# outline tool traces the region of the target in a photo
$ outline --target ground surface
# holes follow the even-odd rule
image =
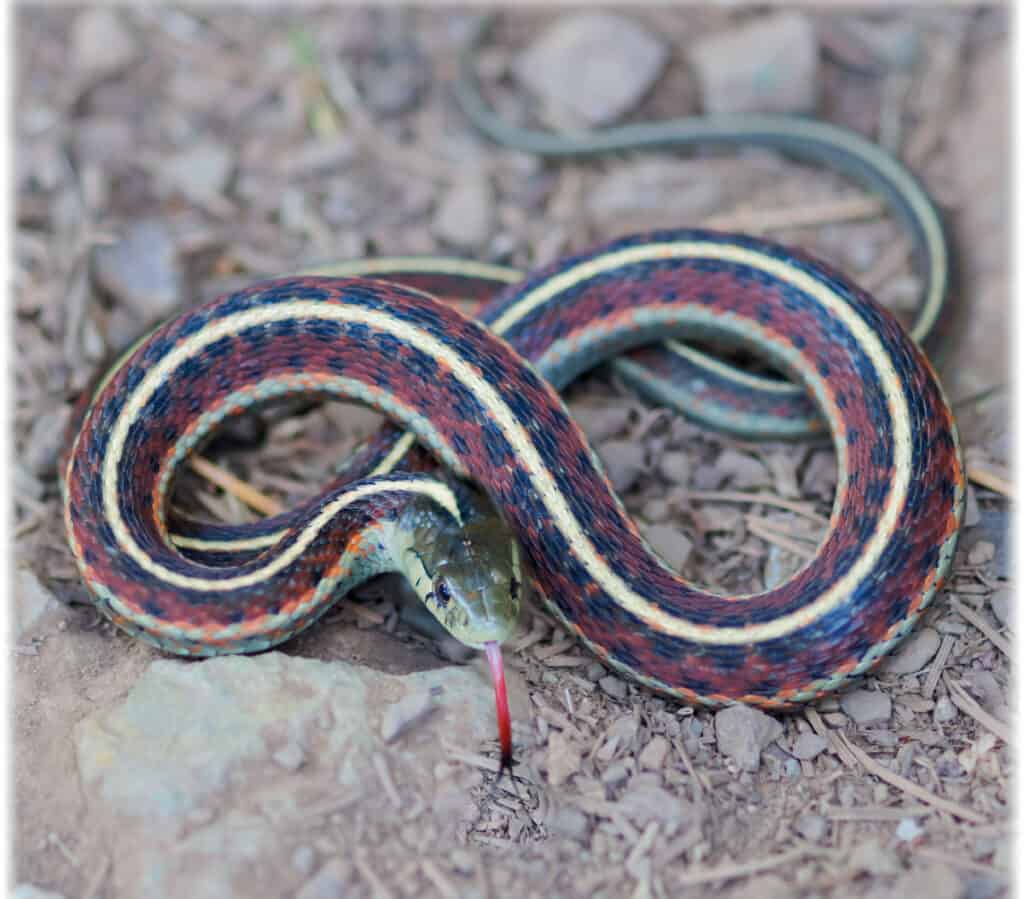
[[[185,665],[118,634],[90,609],[62,536],[54,463],[71,402],[103,359],[167,313],[253,279],[340,257],[448,251],[525,267],[639,227],[708,223],[766,234],[813,250],[904,310],[918,287],[900,228],[844,179],[761,152],[685,160],[665,151],[548,165],[477,138],[450,98],[455,54],[474,19],[467,14],[385,11],[186,11],[167,8],[22,10],[16,19],[16,384],[14,709],[16,872],[22,895],[103,896],[701,896],[710,887],[730,897],[1003,896],[1008,879],[1011,757],[1007,739],[1011,589],[1006,530],[1007,407],[1007,18],[998,10],[922,11],[900,18],[824,14],[768,27],[760,46],[786,32],[799,42],[779,65],[811,64],[817,114],[884,141],[918,171],[949,215],[962,276],[956,338],[937,359],[974,468],[997,479],[971,488],[967,526],[949,589],[895,660],[851,693],[777,720],[678,707],[612,675],[535,608],[509,653],[520,782],[493,787],[495,748],[489,686],[479,663],[412,630],[393,583],[380,583],[277,653]],[[786,576],[812,552],[832,500],[835,472],[831,449],[738,442],[708,434],[665,411],[646,408],[601,374],[573,390],[569,401],[650,537],[688,577],[717,589],[749,591]],[[614,96],[624,74],[587,114],[635,119],[695,113],[713,101],[712,76],[743,67],[753,12],[666,10],[629,13],[646,38],[617,41],[616,53],[636,52],[637,96]],[[365,411],[337,407],[267,420],[268,438],[250,450],[221,449],[215,461],[281,502],[307,494],[374,423]],[[537,12],[502,24],[478,62],[490,97],[505,114],[565,127],[570,113],[534,98],[561,88],[526,51],[540,36],[567,41],[592,26],[573,19],[551,38],[552,18]],[[182,502],[233,520],[249,513],[237,499],[188,471],[178,492]],[[705,40],[724,33],[739,42],[709,55]],[[356,97],[339,88],[338,72],[352,80]],[[868,55],[877,71],[852,71]]]

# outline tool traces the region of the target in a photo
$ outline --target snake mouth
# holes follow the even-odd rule
[[[499,780],[506,769],[511,772],[512,762],[511,724],[503,662],[500,643],[493,641],[489,641],[483,646],[491,671],[495,691],[496,711],[501,751],[501,766],[499,770]]]

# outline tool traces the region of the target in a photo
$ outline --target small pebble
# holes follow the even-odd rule
[[[398,116],[414,107],[429,85],[431,76],[428,62],[415,42],[407,38],[396,42],[385,44],[360,71],[362,94],[368,106],[383,117]]]
[[[887,694],[872,690],[859,689],[849,691],[841,695],[840,704],[843,710],[853,721],[862,726],[884,722],[889,720],[892,710],[892,701]]]
[[[598,452],[607,474],[615,490],[620,493],[628,491],[636,482],[645,467],[645,450],[642,444],[631,440],[612,440],[601,444]]]
[[[941,638],[937,631],[929,627],[923,627],[912,634],[899,648],[896,652],[883,662],[882,671],[893,674],[908,674],[922,670],[931,660],[937,652],[941,642]]]
[[[815,843],[819,843],[824,839],[828,832],[828,822],[824,817],[818,814],[810,813],[799,816],[794,825],[796,832],[809,841]]]
[[[131,225],[116,244],[95,247],[93,259],[95,274],[101,286],[116,298],[127,305],[147,324],[158,321],[168,316],[178,303],[182,290],[182,277],[177,258],[177,250],[172,235],[162,222],[143,220]]]
[[[608,695],[613,698],[619,700],[625,700],[628,695],[628,689],[626,684],[619,678],[614,675],[609,674],[601,678],[598,683],[600,688]]]
[[[54,595],[31,569],[24,567],[18,567],[14,579],[14,596],[16,615],[16,625],[15,636],[19,638],[34,626],[45,614],[58,608],[59,604]]]
[[[943,724],[948,723],[956,719],[960,712],[948,696],[942,696],[937,700],[933,714],[934,720],[937,724]]]
[[[548,821],[548,826],[551,831],[582,843],[586,841],[590,830],[589,820],[586,814],[572,806],[561,806]]]
[[[691,484],[695,489],[702,490],[716,490],[720,488],[726,479],[727,474],[715,465],[711,464],[702,464],[696,468],[692,476]]]
[[[41,478],[48,478],[56,474],[57,461],[64,442],[65,434],[72,408],[64,403],[55,408],[44,411],[33,420],[22,455],[23,464],[34,474]]]
[[[627,428],[632,414],[627,406],[619,405],[611,405],[576,403],[571,408],[572,416],[592,444],[596,445],[620,434]]]
[[[978,566],[983,565],[991,561],[995,555],[995,546],[992,542],[985,540],[979,540],[968,553],[968,563],[973,566]]]
[[[674,571],[679,572],[689,559],[692,549],[692,543],[689,538],[676,527],[666,524],[653,524],[643,528],[643,536],[655,551]]]
[[[808,16],[799,12],[785,11],[762,16],[749,24],[702,38],[694,43],[690,56],[700,84],[704,111],[708,113],[753,113],[758,112],[807,113],[815,110],[819,80],[817,75],[818,47],[813,24]]]
[[[924,829],[915,818],[904,818],[900,820],[896,830],[896,836],[900,841],[907,842],[912,842],[924,833]]]
[[[691,472],[691,460],[688,454],[678,451],[668,451],[663,454],[658,465],[658,471],[660,475],[671,483],[685,485],[689,480]]]
[[[459,249],[469,251],[479,250],[489,242],[494,225],[494,195],[490,180],[482,174],[470,173],[456,181],[442,198],[433,218],[433,231],[439,239]]]
[[[671,745],[665,737],[657,735],[649,741],[640,754],[637,761],[640,768],[650,770],[661,770]]]
[[[631,766],[624,760],[619,760],[612,763],[605,768],[601,774],[601,782],[607,786],[615,786],[625,781],[629,778],[631,771]]]
[[[291,857],[291,862],[294,869],[304,876],[308,876],[313,872],[316,861],[316,853],[312,846],[306,845],[301,845],[294,850]]]
[[[340,859],[331,859],[309,880],[299,890],[295,895],[295,899],[342,899],[347,895],[351,895],[351,889],[355,884],[351,882],[349,865]]]
[[[160,169],[160,175],[168,185],[179,191],[185,197],[199,204],[223,194],[230,180],[235,164],[232,150],[227,146],[211,139],[204,139],[189,145],[184,149],[166,157]]]
[[[594,682],[598,682],[608,673],[606,668],[599,662],[591,662],[587,667],[584,672],[587,679]]]
[[[715,733],[719,751],[737,763],[741,770],[753,772],[759,770],[761,751],[777,739],[783,732],[782,724],[760,710],[745,705],[734,705],[720,710],[714,715]]]
[[[989,602],[991,610],[1001,626],[1006,627],[1010,625],[1011,590],[1007,588],[1002,588],[995,591],[990,597]]]
[[[275,762],[282,767],[290,771],[296,771],[301,768],[305,761],[305,754],[301,747],[295,742],[290,742],[283,748],[273,753],[272,757]]]
[[[801,760],[812,760],[828,747],[828,742],[825,738],[818,734],[813,732],[803,732],[796,740],[791,750],[792,755]]]
[[[614,121],[636,106],[653,85],[667,61],[668,51],[661,39],[651,34],[630,18],[611,12],[586,11],[563,16],[545,30],[516,59],[514,66],[517,77],[545,102],[551,110],[565,114],[571,119],[564,124],[605,125]]]
[[[88,8],[76,17],[72,28],[71,39],[72,66],[84,70],[95,78],[105,77],[119,71],[132,62],[138,54],[138,47],[133,33],[124,23],[126,9],[111,8]]]
[[[747,454],[728,447],[721,453],[716,462],[716,466],[726,477],[733,487],[744,490],[771,486],[772,480],[769,472],[761,461]]]

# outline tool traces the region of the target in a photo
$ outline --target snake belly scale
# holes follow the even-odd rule
[[[713,705],[739,701],[775,708],[810,700],[865,671],[908,632],[946,578],[956,547],[965,496],[964,467],[952,414],[927,359],[889,313],[834,272],[789,249],[759,240],[694,229],[633,236],[560,261],[508,289],[472,321],[417,290],[372,280],[303,276],[265,282],[205,304],[158,329],[121,364],[96,396],[65,462],[64,511],[70,546],[97,605],[120,626],[171,651],[197,655],[254,650],[277,644],[308,626],[351,586],[380,569],[388,540],[409,501],[433,504],[454,520],[462,514],[456,490],[426,473],[393,473],[339,486],[262,526],[266,544],[232,564],[211,566],[182,555],[171,541],[162,507],[175,467],[218,421],[268,396],[307,392],[359,399],[400,422],[453,473],[481,487],[516,538],[548,608],[607,664],[660,692]],[[839,479],[828,532],[815,558],[784,584],[761,594],[721,597],[699,590],[667,567],[646,545],[556,392],[584,371],[630,348],[670,337],[723,339],[752,348],[809,390],[833,434]]]

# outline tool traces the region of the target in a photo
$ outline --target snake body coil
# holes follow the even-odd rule
[[[288,514],[260,526],[265,542],[241,562],[213,567],[183,556],[170,539],[162,507],[175,467],[220,420],[270,396],[307,392],[359,399],[401,422],[455,474],[480,486],[516,535],[549,608],[609,665],[656,689],[687,700],[716,704],[739,700],[773,708],[811,699],[869,668],[910,629],[946,577],[956,545],[964,501],[964,470],[953,418],[927,359],[889,313],[836,274],[799,254],[764,241],[687,229],[623,239],[548,267],[508,290],[484,310],[478,324],[417,291],[381,282],[309,276],[266,282],[208,303],[158,329],[124,361],[95,398],[66,462],[63,510],[72,550],[98,607],[122,627],[171,650],[193,654],[259,649],[285,640],[318,618],[348,587],[387,566],[395,530],[411,497],[459,518],[459,500],[450,486],[422,474],[395,474],[339,485]],[[628,349],[668,337],[721,339],[753,349],[807,387],[831,429],[837,454],[838,486],[828,532],[816,557],[785,584],[762,594],[722,597],[702,592],[673,573],[645,544],[555,391],[583,371]]]

